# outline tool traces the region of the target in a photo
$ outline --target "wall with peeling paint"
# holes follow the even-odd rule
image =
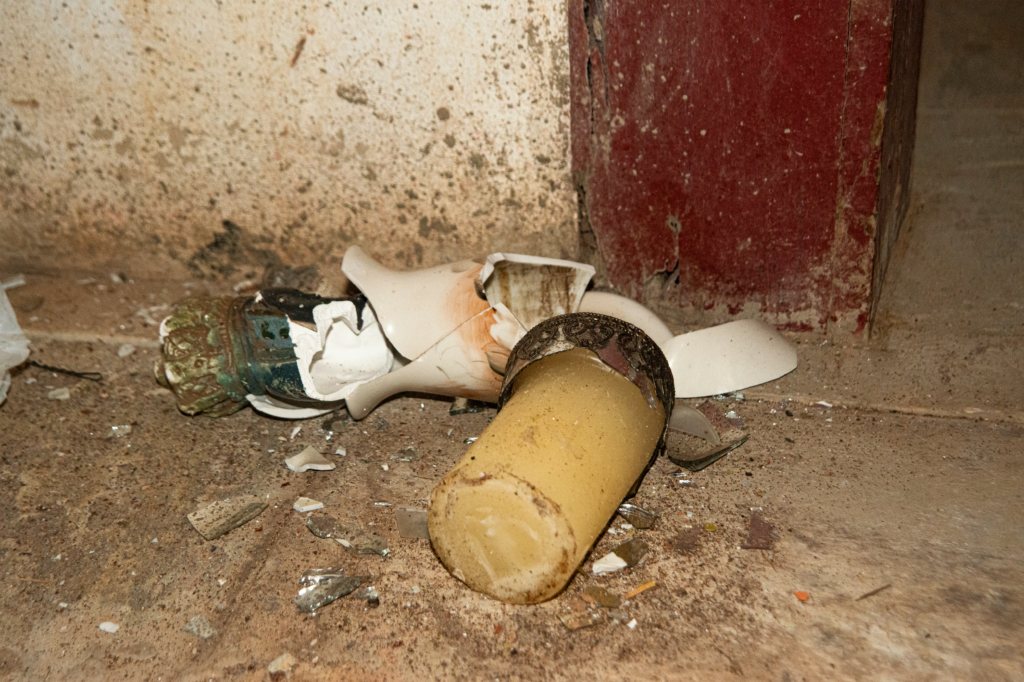
[[[286,263],[338,264],[347,246],[358,243],[391,267],[412,268],[502,249],[570,259],[577,255],[576,205],[569,172],[569,66],[565,8],[563,0],[515,0],[486,4],[456,0],[356,3],[333,0],[317,3],[139,0],[39,1],[0,4],[0,268],[25,271],[114,270],[136,277],[214,275],[242,277],[280,256]]]
[[[569,19],[573,100],[573,163],[580,201],[580,226],[585,254],[621,292],[654,306],[683,311],[687,324],[707,325],[738,316],[756,316],[790,330],[860,332],[866,328],[872,301],[872,277],[878,232],[894,238],[906,207],[876,213],[880,193],[907,181],[913,147],[912,97],[916,91],[916,70],[899,70],[895,87],[888,81],[895,0],[807,0],[649,3],[571,0]],[[911,34],[920,35],[920,23],[901,21],[896,39],[909,45],[900,58],[917,63]],[[881,166],[883,131],[888,128],[887,107],[903,112],[894,123],[899,132],[887,137],[886,165]]]

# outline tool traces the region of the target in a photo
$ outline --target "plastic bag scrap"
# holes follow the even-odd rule
[[[25,361],[29,356],[29,346],[30,342],[18,324],[15,312],[8,299],[4,288],[0,287],[0,405],[5,402],[11,382],[10,370]]]
[[[277,418],[304,419],[331,412],[344,404],[353,418],[362,419],[383,400],[398,393],[414,391],[495,403],[512,349],[531,327],[553,316],[581,311],[608,315],[638,326],[662,348],[674,375],[677,398],[715,395],[774,380],[797,367],[796,348],[769,326],[756,320],[738,320],[676,337],[656,315],[636,301],[610,293],[586,291],[595,268],[570,261],[503,253],[405,273],[385,268],[358,247],[350,247],[343,258],[342,271],[361,292],[354,296],[329,299],[291,289],[264,289],[251,298],[192,298],[179,302],[160,326],[163,356],[156,369],[157,379],[176,392],[179,409],[188,414],[228,415],[247,404]]]

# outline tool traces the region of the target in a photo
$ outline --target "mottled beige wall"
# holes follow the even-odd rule
[[[501,249],[559,257],[576,256],[575,201],[569,175],[568,51],[564,0],[465,1],[309,2],[122,0],[6,0],[0,8],[0,266],[6,270],[118,270],[134,276],[183,276],[197,268],[237,277],[254,267],[232,269],[229,263],[260,262],[276,251],[289,264],[337,264],[348,245],[358,243],[390,265],[409,268]],[[223,220],[233,221],[241,231],[224,232]]]

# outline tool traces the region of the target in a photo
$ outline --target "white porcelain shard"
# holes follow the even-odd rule
[[[594,266],[563,260],[517,254],[494,253],[488,256],[478,277],[491,307],[502,302],[527,330],[550,317],[577,311],[587,286],[595,272]]]
[[[407,391],[423,391],[441,395],[461,397],[495,403],[502,383],[504,368],[512,348],[526,332],[513,314],[501,303],[473,317],[407,365],[371,381],[359,385],[351,392],[346,400],[349,413],[355,419],[361,419],[388,396]]]
[[[308,470],[321,470],[326,471],[336,469],[336,464],[332,462],[325,457],[310,445],[298,454],[285,459],[285,464],[291,471],[300,472],[304,472]]]
[[[19,326],[14,309],[9,302],[4,290],[0,288],[0,405],[5,401],[11,382],[9,370],[25,361],[29,355],[29,340]]]
[[[657,344],[661,346],[673,338],[673,334],[667,325],[649,309],[634,300],[613,293],[589,291],[583,295],[578,312],[584,312],[604,314],[630,323],[644,331]]]
[[[323,509],[324,505],[323,503],[306,497],[298,497],[293,505],[293,510],[303,513]]]
[[[266,415],[282,419],[308,419],[326,414],[338,408],[340,403],[329,403],[324,406],[315,407],[294,405],[268,395],[256,395],[250,394],[246,397],[254,409]]]
[[[713,327],[677,336],[661,345],[672,369],[677,399],[715,395],[739,390],[777,379],[796,368],[797,356],[795,347],[772,327],[760,321],[747,319],[726,323]]]
[[[483,265],[472,260],[465,260],[432,268],[408,272],[395,271],[381,265],[356,245],[346,251],[342,264],[342,271],[362,292],[372,305],[384,335],[401,355],[411,359],[418,357],[467,320],[489,308],[489,303],[477,293],[477,279]]]
[[[328,402],[344,400],[357,384],[382,376],[391,369],[394,359],[370,306],[363,306],[361,312],[352,301],[334,301],[316,306],[312,312],[316,330],[289,319],[290,334],[304,391],[312,399]]]
[[[612,551],[603,557],[595,561],[592,566],[593,574],[599,574],[610,573],[620,571],[628,566],[627,562]]]

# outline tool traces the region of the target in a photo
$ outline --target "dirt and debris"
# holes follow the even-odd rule
[[[453,416],[464,414],[478,413],[494,408],[487,403],[482,402],[463,397],[455,398],[448,413]]]
[[[296,664],[296,658],[290,653],[284,653],[270,662],[267,669],[270,674],[272,679],[277,680],[285,677]]]
[[[747,523],[748,529],[746,538],[741,547],[744,549],[771,550],[774,540],[774,530],[771,524],[764,519],[760,510],[752,510]]]
[[[184,626],[183,631],[196,635],[205,640],[211,639],[217,635],[217,631],[205,617],[198,615],[194,617]]]
[[[398,506],[394,510],[399,536],[404,539],[430,539],[427,522],[427,510],[415,508]]]
[[[876,595],[889,588],[893,586],[891,584],[887,584],[865,593],[856,598],[855,601],[860,601],[871,597]]]

